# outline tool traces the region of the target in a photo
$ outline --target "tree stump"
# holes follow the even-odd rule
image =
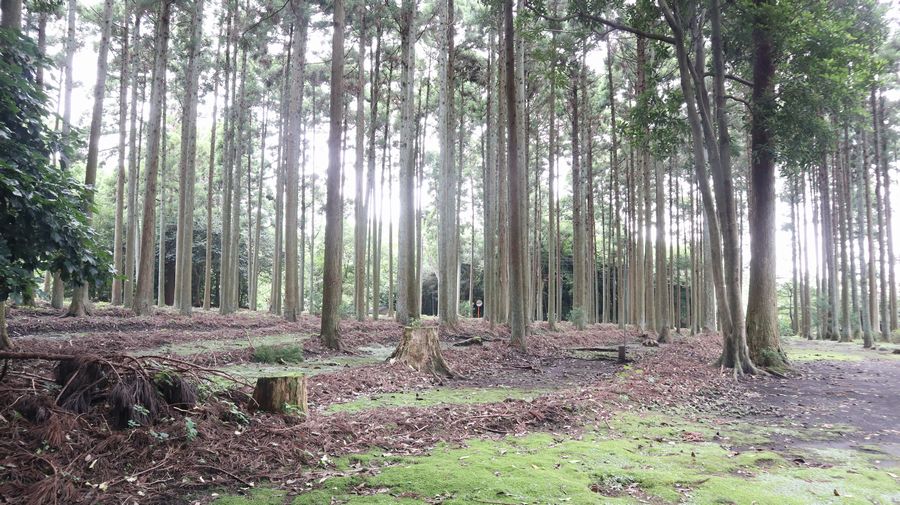
[[[430,373],[435,376],[453,378],[458,376],[447,364],[442,355],[437,334],[437,328],[433,327],[418,328],[404,327],[402,339],[399,345],[388,359],[390,363],[399,362],[404,363],[417,371]]]
[[[253,398],[257,403],[260,410],[276,413],[283,413],[296,410],[304,415],[308,413],[306,376],[302,375],[294,376],[262,377],[258,379],[253,394]]]

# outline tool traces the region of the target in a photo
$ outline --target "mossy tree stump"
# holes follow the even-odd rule
[[[390,363],[398,362],[403,363],[418,371],[430,373],[438,377],[454,378],[458,376],[447,364],[442,355],[438,338],[437,328],[433,327],[416,328],[412,327],[404,327],[402,339],[399,345],[388,359]]]
[[[291,409],[301,412],[304,416],[308,413],[306,376],[302,375],[296,376],[258,377],[253,396],[260,410],[276,413],[284,413]]]

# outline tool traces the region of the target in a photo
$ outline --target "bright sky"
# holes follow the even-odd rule
[[[75,124],[85,126],[89,124],[92,104],[91,92],[96,76],[96,47],[100,34],[94,33],[80,40],[81,46],[76,54],[74,67],[75,87],[73,94],[73,120]],[[790,208],[779,200],[777,207],[778,221],[776,236],[778,251],[777,273],[780,279],[787,280],[791,275],[791,234],[781,229],[781,225],[790,219]],[[327,169],[327,121],[321,121],[317,127],[309,131],[310,143],[308,168],[324,179]],[[326,31],[310,31],[308,62],[326,61],[330,56],[330,28]],[[101,140],[101,157],[100,178],[112,173],[115,167],[115,148],[118,142],[117,133],[113,131]],[[345,178],[345,194],[352,196],[354,192],[354,181],[352,173],[354,154],[352,147],[354,134],[351,130],[347,135],[349,147],[345,167],[350,171]],[[60,42],[48,50],[51,55],[61,50],[65,22],[64,18],[49,24],[48,29],[52,40],[59,38]],[[199,112],[199,127],[207,130],[211,124],[212,96],[203,97]],[[900,0],[891,0],[889,14],[893,33],[897,32],[900,27]],[[593,70],[604,74],[605,48],[601,48],[588,59]],[[429,124],[429,133],[425,142],[426,152],[438,153],[439,148],[432,118]],[[383,215],[391,215],[396,222],[399,212],[396,197],[392,200],[383,198]],[[900,178],[894,176],[892,180],[896,188],[892,195],[892,208],[900,209],[900,189],[896,185]],[[216,16],[211,16],[207,7],[205,33],[212,33],[215,29],[212,24]],[[417,49],[417,56],[421,59],[429,60],[424,43],[420,40]],[[744,239],[745,252],[744,256],[745,266],[749,263],[749,234]],[[894,237],[900,237],[900,219],[894,219]],[[100,0],[88,0],[80,3],[99,9]],[[50,76],[51,85],[58,86],[59,72],[52,72]],[[891,90],[888,97],[893,100],[900,98],[900,90]],[[277,146],[277,140],[274,136],[266,142],[271,147]],[[810,255],[810,268],[815,270],[815,255]],[[567,160],[561,158],[562,170],[568,170]],[[426,207],[431,205],[430,197],[425,194],[424,203]],[[568,195],[568,183],[562,183],[562,191]],[[810,232],[808,239],[811,245],[816,238]],[[467,185],[463,185],[464,197],[468,195]],[[115,99],[116,90],[106,95]],[[274,158],[276,152],[272,151],[269,159]],[[812,220],[811,209],[807,216]],[[111,126],[107,124],[106,129],[113,130]],[[892,170],[896,173],[896,166],[892,165]],[[396,153],[392,158],[396,164]],[[783,182],[779,179],[779,189]],[[353,114],[352,107],[348,113]],[[117,70],[110,68],[111,73]],[[318,223],[324,222],[317,218]]]

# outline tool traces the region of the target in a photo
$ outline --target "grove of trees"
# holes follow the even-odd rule
[[[92,301],[108,301],[141,316],[168,304],[188,318],[196,308],[230,314],[240,309],[268,311],[295,322],[305,313],[320,315],[323,344],[341,348],[341,318],[395,318],[406,325],[431,314],[451,333],[469,316],[510,328],[510,345],[524,353],[535,327],[548,339],[563,319],[580,328],[603,323],[634,326],[668,344],[682,332],[720,331],[724,339],[720,365],[739,375],[786,367],[779,336],[862,341],[867,348],[899,327],[891,193],[897,153],[897,41],[890,29],[886,4],[875,0],[641,0],[623,3],[592,0],[437,0],[431,1],[175,0],[3,0],[0,62],[0,303],[28,304],[43,295],[58,309],[69,296],[68,316],[90,318]],[[11,347],[0,312],[1,347]]]

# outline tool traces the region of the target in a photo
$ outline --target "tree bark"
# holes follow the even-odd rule
[[[559,308],[557,304],[558,271],[557,266],[558,248],[556,222],[556,156],[557,133],[556,128],[556,30],[551,36],[550,83],[548,101],[549,112],[548,139],[548,181],[549,185],[548,200],[548,232],[547,239],[548,261],[548,294],[547,317],[548,323],[551,330],[556,330],[559,317]]]
[[[93,206],[97,174],[99,150],[99,141],[102,127],[103,105],[105,96],[112,18],[113,0],[105,0],[101,22],[101,36],[98,53],[97,75],[93,92],[94,102],[88,142],[87,160],[85,170],[85,185],[88,189],[85,211],[89,224],[93,219]],[[79,317],[90,313],[88,284],[84,282],[81,286],[73,286],[73,295],[67,315]],[[4,22],[6,17],[6,11],[4,11]]]
[[[323,283],[323,302],[321,322],[321,336],[324,346],[333,349],[341,349],[339,330],[342,283],[342,252],[343,204],[341,196],[341,145],[344,86],[343,82],[344,60],[344,27],[345,23],[344,0],[335,0],[334,4],[331,73],[329,151],[329,159],[327,183],[325,253]]]
[[[296,321],[299,315],[299,283],[298,274],[303,265],[298,265],[298,207],[300,142],[303,90],[305,75],[305,58],[308,28],[308,15],[305,4],[299,0],[292,0],[291,7],[294,17],[293,45],[291,49],[289,102],[286,132],[287,136],[285,151],[284,177],[285,185],[285,278],[283,315],[286,321]]]
[[[192,3],[193,10],[191,14],[188,64],[185,74],[185,96],[182,114],[181,151],[180,155],[178,228],[176,239],[176,292],[180,293],[178,308],[182,315],[190,316],[193,305],[193,233],[194,229],[193,220],[196,162],[197,127],[196,123],[199,88],[199,72],[198,63],[202,40],[203,0],[198,0]]]
[[[355,187],[354,210],[355,214],[354,229],[354,311],[357,321],[364,321],[366,313],[366,247],[367,239],[368,215],[364,167],[365,150],[364,146],[365,124],[364,102],[365,94],[365,50],[368,41],[364,4],[359,4],[357,14],[360,18],[360,31],[358,39],[356,112],[355,131]]]
[[[146,168],[146,178],[143,211],[141,246],[139,260],[139,273],[133,311],[137,316],[150,314],[152,310],[152,301],[153,279],[155,272],[152,264],[155,250],[154,236],[156,212],[155,206],[161,132],[162,101],[165,84],[165,72],[168,53],[169,31],[169,21],[171,9],[171,1],[163,0],[160,4],[155,39],[155,50],[148,123],[149,127],[147,139]]]
[[[127,181],[127,213],[126,220],[124,273],[125,277],[123,302],[126,307],[133,307],[135,287],[136,261],[138,246],[137,210],[138,200],[138,194],[137,187],[139,182],[138,153],[140,147],[141,137],[138,133],[138,105],[139,59],[136,55],[140,38],[140,30],[141,12],[135,13],[134,28],[132,34],[132,47],[135,55],[130,57],[131,86],[132,90],[130,109],[128,168]]]
[[[409,327],[404,327],[401,342],[387,361],[391,363],[399,362],[407,365],[420,372],[427,372],[439,378],[454,378],[458,375],[451,369],[442,356],[436,328],[432,327],[417,328]]]
[[[416,271],[415,264],[415,224],[414,207],[415,163],[413,147],[413,95],[415,64],[415,19],[416,5],[414,0],[403,0],[400,13],[401,59],[400,101],[400,179],[400,214],[398,244],[398,265],[396,311],[396,320],[402,324],[408,324],[415,313],[415,297],[417,290],[415,284]]]
[[[440,148],[438,196],[439,213],[438,254],[439,261],[438,276],[438,314],[441,325],[450,329],[455,328],[458,323],[458,263],[457,190],[459,175],[456,169],[453,132],[455,123],[453,105],[454,76],[453,39],[454,33],[453,0],[440,0],[438,7],[439,24],[438,35],[439,44],[438,51],[439,104],[438,133]]]
[[[208,311],[211,307],[212,281],[212,242],[213,238],[212,229],[213,202],[214,188],[214,171],[216,164],[216,143],[219,81],[219,66],[222,32],[220,28],[215,59],[217,63],[213,78],[214,83],[213,92],[213,100],[212,120],[210,136],[209,159],[207,176],[206,199],[207,206],[206,213],[206,237],[205,246],[204,279],[203,309]]]
[[[769,0],[756,0],[757,13],[752,34],[753,58],[753,75],[751,129],[750,205],[751,251],[748,304],[746,321],[747,340],[751,358],[755,364],[765,367],[781,368],[786,365],[786,356],[780,346],[779,330],[777,318],[777,291],[775,269],[775,177],[774,148],[770,122],[775,106],[775,94],[773,78],[775,71],[775,54],[767,13],[762,12]],[[713,45],[721,48],[720,11],[712,13],[713,27]],[[720,51],[714,51],[715,73],[725,73]],[[724,107],[724,96],[721,104],[717,103],[717,115],[720,106]],[[730,148],[723,143],[723,150]]]
[[[2,19],[0,19],[0,27],[20,31],[22,26],[22,0],[3,0],[0,3],[0,9],[2,9]]]
[[[119,91],[119,134],[117,171],[115,201],[115,215],[113,249],[113,264],[116,275],[112,281],[111,304],[116,305],[123,305],[123,281],[119,278],[124,272],[123,258],[124,246],[124,221],[126,166],[126,148],[128,112],[128,87],[130,55],[129,48],[129,37],[130,9],[127,9],[121,27],[122,45],[120,56]]]
[[[525,260],[525,211],[524,178],[521,172],[519,152],[525,146],[519,146],[517,88],[514,78],[515,74],[514,25],[512,0],[504,0],[504,32],[506,80],[507,140],[508,152],[507,156],[509,189],[509,260],[510,292],[509,297],[510,345],[522,353],[526,352],[527,323],[525,309],[525,282],[527,266]]]

